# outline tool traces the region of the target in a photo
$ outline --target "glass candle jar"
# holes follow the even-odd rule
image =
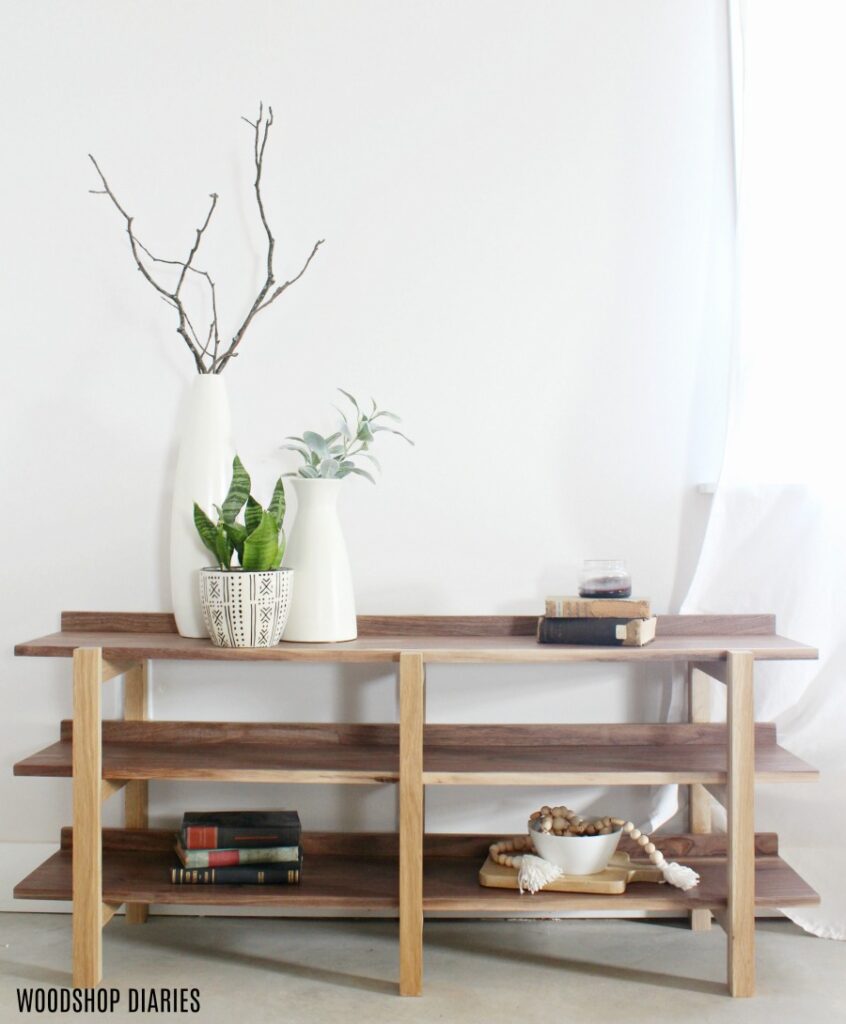
[[[579,596],[586,598],[628,598],[632,594],[631,577],[624,560],[618,559],[608,559],[604,560],[584,560],[579,575]]]

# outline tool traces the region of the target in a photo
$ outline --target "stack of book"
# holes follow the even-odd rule
[[[171,868],[171,882],[175,884],[255,884],[262,885],[299,884],[302,864],[301,830],[298,812],[287,811],[262,811],[188,812],[184,814],[175,849],[181,865]]]
[[[597,646],[643,646],[654,640],[657,619],[651,616],[650,602],[645,599],[588,598],[574,597],[551,597],[546,599],[545,615],[538,620],[537,638],[539,643]]]

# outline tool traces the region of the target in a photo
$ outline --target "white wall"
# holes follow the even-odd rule
[[[725,4],[663,0],[533,3],[304,0],[277,2],[54,0],[6,10],[0,66],[4,112],[0,199],[5,574],[0,621],[4,692],[0,732],[0,905],[9,907],[11,885],[50,848],[70,814],[70,783],[10,778],[13,762],[53,740],[71,705],[67,662],[12,659],[13,643],[57,628],[60,609],[168,609],[167,514],[177,415],[193,369],[168,310],[133,269],[118,215],[101,195],[86,153],[94,152],[148,245],[165,256],[184,252],[214,190],[222,197],[202,262],[218,277],[223,323],[231,330],[251,299],[262,272],[262,238],[250,194],[249,129],[238,119],[270,100],[276,113],[266,169],[266,202],[277,233],[279,274],[294,272],[318,236],[327,241],[305,278],[255,324],[227,375],[240,454],[267,491],[283,463],[276,448],[286,434],[327,426],[337,384],[399,410],[418,445],[381,444],[385,473],[377,488],[353,479],[342,502],[360,612],[537,613],[545,593],[572,590],[580,558],[626,556],[639,590],[661,611],[677,607],[698,552],[707,500],[693,486],[718,470],[725,407],[727,252],[731,222]],[[394,680],[377,667],[160,665],[155,672],[156,717],[386,720],[395,717]],[[594,666],[575,671],[542,668],[438,668],[430,677],[431,720],[649,720],[666,708],[669,677]],[[288,803],[299,807],[306,827],[393,827],[394,792],[367,788],[267,788],[159,783],[151,786],[154,821],[174,824],[185,806]],[[548,792],[455,790],[429,793],[430,828],[512,831]],[[635,815],[643,799],[619,793],[612,806]],[[592,794],[569,794],[586,807]]]

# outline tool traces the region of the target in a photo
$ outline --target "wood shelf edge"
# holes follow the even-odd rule
[[[166,830],[136,830],[104,829],[104,902],[166,903],[208,905],[277,906],[299,914],[322,908],[396,912],[398,896],[397,833],[303,833],[305,878],[301,887],[256,887],[170,886],[166,869],[172,861],[173,832]],[[720,909],[725,905],[725,836],[657,835],[656,842],[666,853],[687,862],[703,873],[703,891],[687,893],[648,883],[638,883],[619,896],[555,893],[542,893],[535,897],[520,897],[516,890],[491,890],[478,886],[478,870],[493,836],[477,836],[428,834],[426,841],[424,907],[427,912],[506,914],[592,909],[639,909],[688,911],[693,906]],[[818,902],[818,897],[777,854],[777,837],[765,833],[756,837],[758,878],[761,884],[759,906],[806,905]],[[71,829],[62,829],[62,847],[14,887],[15,899],[70,899]]]

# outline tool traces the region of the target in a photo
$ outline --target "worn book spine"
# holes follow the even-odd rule
[[[656,618],[640,619],[607,618],[597,619],[554,617],[543,617],[538,620],[537,638],[539,643],[556,644],[570,644],[594,646],[643,646],[654,639]]]
[[[192,850],[269,848],[298,846],[300,838],[300,828],[294,827],[285,829],[247,828],[237,828],[217,826],[187,825],[180,830],[180,841],[185,850]]]
[[[176,884],[229,885],[235,884],[270,885],[295,885],[300,883],[301,861],[290,867],[275,865],[266,866],[260,865],[214,868],[198,868],[194,869],[175,867],[171,869],[171,883]]]
[[[618,618],[623,619],[646,618],[651,616],[650,600],[644,599],[582,598],[581,597],[547,597],[545,604],[545,615],[551,617],[576,618]]]
[[[298,863],[301,856],[300,846],[294,846],[259,848],[208,849],[186,850],[181,844],[177,844],[175,851],[184,866],[190,868],[223,867],[257,863]]]

